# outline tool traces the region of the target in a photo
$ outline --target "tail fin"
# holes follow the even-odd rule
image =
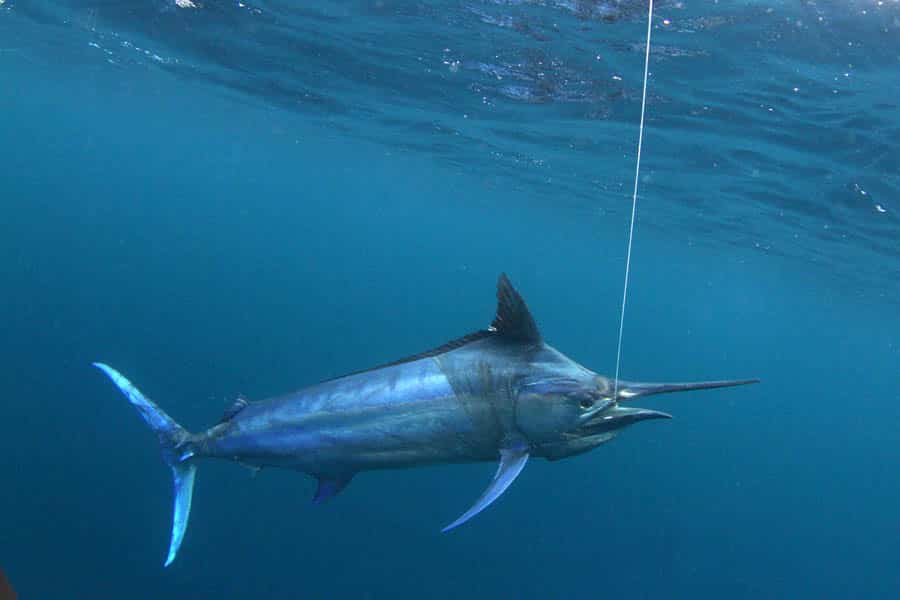
[[[172,470],[174,483],[174,507],[173,522],[170,545],[165,566],[169,566],[175,558],[183,539],[188,523],[196,471],[196,467],[190,459],[193,455],[190,445],[190,434],[150,400],[145,397],[132,383],[117,371],[102,363],[92,363],[104,372],[136,408],[143,419],[157,435],[162,451],[163,459]]]

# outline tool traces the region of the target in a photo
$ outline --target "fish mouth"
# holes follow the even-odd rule
[[[657,419],[672,419],[671,414],[649,409],[622,406],[619,403],[643,396],[667,393],[740,386],[757,383],[759,379],[742,379],[738,380],[725,380],[682,383],[648,383],[619,381],[615,402],[611,401],[611,405],[598,411],[587,419],[576,431],[581,436],[594,435],[617,430],[633,424],[639,421]],[[605,389],[611,388],[612,381],[604,379]]]
[[[662,419],[672,419],[671,414],[648,409],[615,405],[599,412],[593,416],[579,428],[578,432],[583,435],[592,435],[617,430],[643,420]]]

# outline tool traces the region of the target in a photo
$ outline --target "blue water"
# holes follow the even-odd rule
[[[135,2],[7,0],[0,5],[0,378],[5,399],[0,405],[0,565],[23,598],[900,598],[900,190],[900,5],[895,1],[657,3],[643,163],[621,377],[649,381],[760,377],[761,386],[660,397],[642,404],[675,414],[675,420],[636,424],[608,446],[563,462],[532,461],[502,500],[468,525],[444,536],[438,530],[470,505],[494,472],[488,463],[363,474],[327,506],[311,507],[313,480],[275,469],[256,476],[230,463],[200,466],[190,527],[177,562],[163,570],[171,516],[171,483],[152,434],[90,362],[100,359],[118,368],[190,430],[208,427],[238,393],[256,400],[438,345],[490,323],[496,276],[505,270],[526,298],[548,342],[601,373],[613,372],[640,98],[644,3],[470,0],[455,2],[200,2],[191,10],[165,0]]]

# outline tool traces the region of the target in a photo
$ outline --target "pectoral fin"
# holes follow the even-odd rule
[[[504,449],[500,451],[501,456],[498,468],[489,486],[470,509],[450,524],[443,528],[441,532],[446,532],[459,526],[478,514],[502,495],[523,469],[529,456],[526,447],[511,449]]]

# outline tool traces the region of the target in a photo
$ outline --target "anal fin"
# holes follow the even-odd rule
[[[322,475],[317,477],[318,484],[312,500],[314,504],[320,504],[330,499],[342,491],[352,479],[353,474],[329,476]]]
[[[500,454],[500,462],[497,470],[488,487],[473,505],[467,511],[454,521],[442,529],[442,532],[447,532],[466,522],[478,514],[499,498],[520,473],[524,467],[529,456],[528,449],[523,446],[509,449],[501,449]]]

